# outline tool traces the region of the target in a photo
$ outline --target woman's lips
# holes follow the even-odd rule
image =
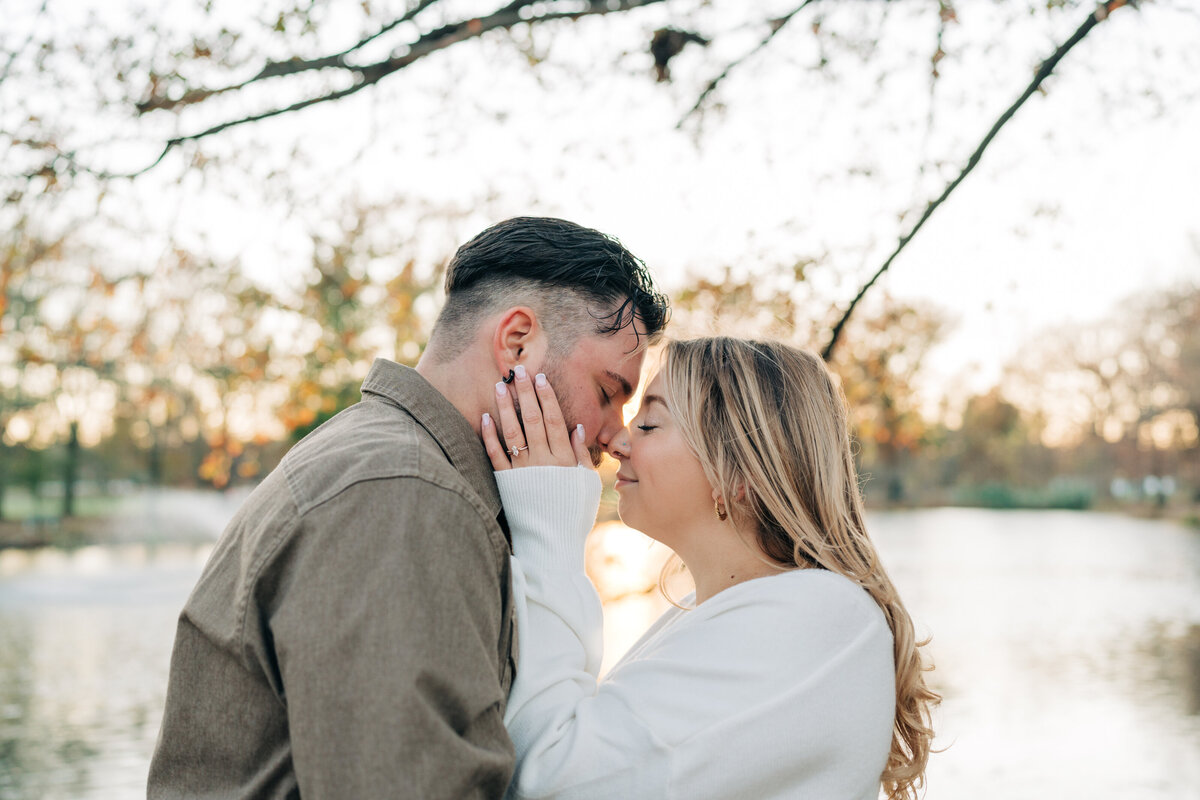
[[[638,482],[637,481],[629,478],[618,473],[615,481],[614,488],[619,490],[625,486]]]

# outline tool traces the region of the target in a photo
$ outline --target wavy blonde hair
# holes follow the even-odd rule
[[[920,650],[929,640],[917,641],[913,624],[865,529],[862,501],[852,452],[845,398],[822,361],[813,354],[780,343],[717,337],[668,343],[662,368],[667,404],[691,450],[697,455],[711,484],[724,496],[730,517],[740,530],[755,531],[762,551],[782,567],[819,567],[842,575],[863,587],[881,608],[893,635],[896,701],[891,749],[880,781],[890,800],[916,798],[923,783],[933,735],[930,711],[942,698],[925,684],[926,665]]]

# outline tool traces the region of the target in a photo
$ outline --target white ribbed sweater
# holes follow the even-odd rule
[[[593,470],[575,467],[533,467],[497,472],[496,477],[512,534],[519,662],[505,719],[516,748],[517,766],[509,797],[603,798],[613,800],[684,798],[804,798],[808,800],[877,800],[880,776],[889,750],[894,710],[894,677],[891,636],[881,611],[866,592],[845,578],[823,570],[798,570],[736,584],[689,611],[667,610],[601,681],[602,611],[597,594],[584,572],[584,542],[594,522],[601,484]]]

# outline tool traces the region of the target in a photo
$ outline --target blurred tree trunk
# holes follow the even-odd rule
[[[73,420],[70,424],[70,430],[64,467],[63,480],[64,481],[62,515],[65,518],[73,517],[75,513],[75,493],[79,459],[81,450],[78,435],[78,422]]]
[[[150,486],[158,487],[163,485],[163,467],[162,448],[160,442],[159,435],[156,431],[152,436],[152,441],[147,453],[147,469]]]
[[[26,463],[22,476],[22,480],[30,496],[32,505],[32,513],[34,517],[40,516],[41,494],[40,490],[43,478],[44,458],[44,451],[30,448],[26,453]]]
[[[5,498],[7,479],[7,471],[8,449],[0,444],[0,521],[5,520]]]

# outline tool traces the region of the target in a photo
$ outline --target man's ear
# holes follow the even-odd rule
[[[517,306],[507,310],[498,319],[494,332],[492,345],[494,361],[499,375],[503,378],[518,364],[525,364],[531,369],[541,369],[545,359],[548,347],[545,333],[534,310],[526,306]]]

